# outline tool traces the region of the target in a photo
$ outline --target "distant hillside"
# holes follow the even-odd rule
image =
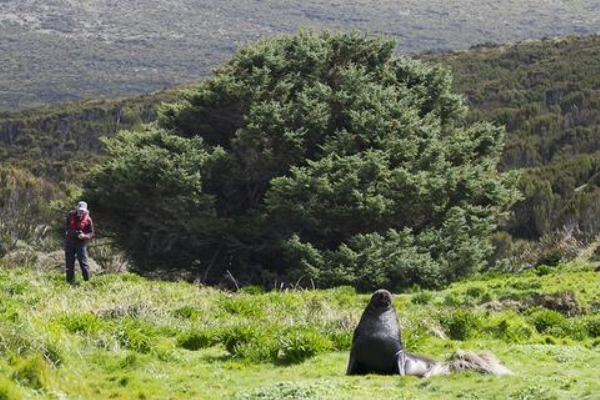
[[[440,0],[409,1],[379,0],[349,0],[328,2],[320,0],[293,2],[281,0],[256,1],[210,0],[131,0],[119,2],[112,0],[2,0],[0,4],[0,111],[17,109],[84,98],[112,98],[163,89],[179,83],[195,81],[209,75],[211,69],[231,56],[237,47],[248,42],[286,32],[292,32],[301,27],[338,30],[358,29],[397,38],[400,52],[418,52],[468,48],[473,45],[574,34],[586,34],[600,31],[600,1],[572,0],[568,2],[541,0],[524,1],[504,0],[463,0],[451,2]]]
[[[565,226],[582,231],[580,235],[589,241],[600,229],[600,206],[596,200],[600,198],[600,35],[580,38],[553,39],[510,46],[482,47],[466,52],[458,52],[432,57],[428,60],[447,65],[453,70],[456,91],[464,94],[472,105],[470,119],[485,119],[505,126],[508,132],[502,165],[503,169],[525,169],[521,187],[526,199],[515,208],[515,217],[509,229],[519,236],[534,238]]]
[[[167,91],[120,100],[85,100],[38,108],[12,113],[0,113],[0,162],[10,163],[32,171],[37,175],[54,181],[71,180],[77,176],[79,172],[85,171],[102,150],[99,138],[124,129],[131,129],[154,120],[158,105],[164,102],[174,101],[179,90],[173,89]]]

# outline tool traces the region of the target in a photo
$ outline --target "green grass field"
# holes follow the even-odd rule
[[[412,351],[443,359],[456,349],[491,350],[516,374],[506,378],[467,373],[427,379],[393,376],[346,377],[345,371],[351,334],[370,296],[356,294],[350,287],[327,290],[262,292],[254,287],[234,294],[185,283],[154,282],[129,274],[97,276],[90,282],[70,287],[60,274],[5,266],[0,268],[0,400],[31,399],[407,399],[506,399],[513,400],[600,399],[600,275],[592,265],[576,264],[552,268],[544,267],[519,275],[474,278],[438,292],[419,292],[397,295],[395,301],[407,347]]]

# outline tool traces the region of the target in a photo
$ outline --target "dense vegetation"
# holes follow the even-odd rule
[[[598,170],[598,86],[594,79],[599,73],[600,36],[578,38],[551,39],[514,45],[482,47],[463,52],[456,52],[441,56],[428,56],[426,60],[450,66],[453,76],[453,91],[465,94],[470,103],[469,121],[484,119],[507,125],[506,145],[501,163],[503,169],[520,169],[524,172],[519,185],[526,198],[517,205],[504,227],[511,235],[500,235],[496,241],[501,251],[494,257],[503,258],[515,253],[525,258],[511,260],[511,266],[528,265],[571,257],[596,236],[599,223],[597,174]],[[171,102],[178,96],[174,91],[120,101],[84,101],[14,113],[0,114],[0,163],[9,164],[55,182],[78,182],[89,168],[71,160],[84,160],[88,165],[102,146],[97,137],[113,134],[117,128],[129,129],[156,117],[155,105],[161,101]],[[514,240],[519,238],[541,241],[543,249]],[[118,115],[128,116],[116,123]]]
[[[600,36],[549,40],[516,46],[484,47],[468,52],[450,54],[433,60],[450,66],[455,76],[454,89],[464,93],[473,107],[469,119],[492,121],[505,126],[508,133],[502,163],[504,169],[521,169],[526,171],[520,185],[526,200],[517,205],[509,230],[513,235],[526,238],[537,238],[566,226],[578,228],[586,239],[597,235],[600,219],[596,199],[600,193],[597,174],[600,170],[600,90],[597,78],[600,74]]]
[[[263,399],[397,399],[414,400],[435,399],[526,400],[597,399],[600,386],[597,378],[600,338],[600,281],[590,265],[572,265],[555,268],[541,267],[523,274],[482,278],[458,283],[441,292],[418,292],[394,297],[408,350],[442,359],[456,349],[493,351],[516,375],[511,377],[489,377],[470,373],[424,380],[394,376],[348,377],[344,376],[352,332],[369,297],[346,287],[323,291],[273,291],[266,294],[255,288],[233,294],[191,284],[151,281],[129,274],[100,276],[78,286],[66,285],[61,273],[38,271],[5,263],[0,268],[0,397],[4,400],[74,398],[83,399]]]
[[[488,124],[460,125],[465,109],[460,98],[449,91],[451,77],[443,70],[411,60],[392,57],[395,42],[363,35],[302,32],[249,46],[216,71],[215,76],[187,94],[183,101],[164,107],[157,124],[144,131],[123,132],[106,141],[109,155],[92,173],[83,196],[141,270],[194,266],[198,279],[214,283],[231,274],[244,283],[269,284],[275,280],[313,279],[320,286],[347,284],[369,291],[382,286],[398,291],[413,285],[434,287],[475,272],[490,252],[488,237],[499,218],[516,199],[513,174],[500,174],[495,170],[501,153],[503,131]]]

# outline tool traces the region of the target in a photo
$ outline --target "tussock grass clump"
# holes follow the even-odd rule
[[[16,324],[0,324],[0,356],[8,356],[25,357],[39,355],[55,366],[60,365],[64,360],[63,350],[56,340],[52,340],[45,332],[36,332],[36,328],[27,322]]]
[[[85,313],[73,312],[71,313],[63,313],[59,318],[60,323],[71,333],[78,333],[91,334],[96,333],[103,328],[103,321],[95,315],[91,313]]]
[[[26,359],[20,359],[16,361],[15,369],[12,375],[12,378],[21,384],[37,390],[41,390],[47,387],[48,381],[49,366],[43,358],[39,356]]]
[[[136,319],[125,318],[113,324],[112,328],[112,332],[122,347],[141,353],[149,353],[155,348],[158,338],[156,330],[153,326]]]
[[[422,291],[412,295],[411,300],[412,304],[419,304],[423,305],[427,304],[432,300],[433,296],[431,292],[426,291]]]
[[[593,338],[599,338],[600,336],[600,316],[595,316],[586,320],[586,325],[587,331],[589,336]]]
[[[525,342],[533,336],[534,330],[532,326],[522,317],[516,314],[512,313],[503,317],[499,323],[491,328],[492,335],[508,343],[520,343]]]
[[[449,338],[462,341],[478,337],[482,331],[483,323],[481,318],[479,315],[467,310],[455,310],[441,317],[440,322],[442,326],[445,330]]]
[[[0,376],[0,400],[22,400],[23,397],[17,386],[10,380],[4,377]]]
[[[327,337],[313,327],[305,327],[289,328],[278,341],[278,349],[277,356],[278,360],[284,363],[299,363],[318,354],[332,350],[335,344]]]
[[[547,332],[553,328],[558,327],[564,322],[565,318],[561,313],[557,311],[551,310],[541,307],[536,308],[531,310],[529,316],[530,320],[535,327],[538,332],[543,333]]]
[[[277,326],[261,326],[257,324],[241,324],[225,329],[221,336],[222,341],[228,353],[234,357],[245,359],[250,361],[263,362],[276,360],[278,351],[276,339]]]
[[[185,319],[195,320],[199,317],[200,313],[199,310],[191,306],[186,305],[182,307],[178,308],[173,311],[173,315],[178,318]]]
[[[219,332],[213,329],[204,329],[194,328],[180,334],[177,338],[177,346],[188,350],[193,351],[212,346],[220,342],[221,338]]]

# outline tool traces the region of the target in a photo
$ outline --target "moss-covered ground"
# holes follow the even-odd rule
[[[498,377],[467,373],[424,379],[394,376],[348,377],[344,375],[352,332],[370,296],[357,294],[350,287],[327,290],[261,292],[253,287],[234,294],[190,284],[151,281],[129,274],[98,276],[89,282],[71,286],[64,283],[62,274],[8,266],[0,267],[0,400],[33,399],[430,399],[502,399],[515,400],[600,399],[600,274],[589,264],[573,264],[553,268],[543,267],[518,275],[481,276],[440,291],[399,294],[394,297],[405,341],[411,351],[442,359],[457,349],[491,351],[515,372],[514,376]]]

